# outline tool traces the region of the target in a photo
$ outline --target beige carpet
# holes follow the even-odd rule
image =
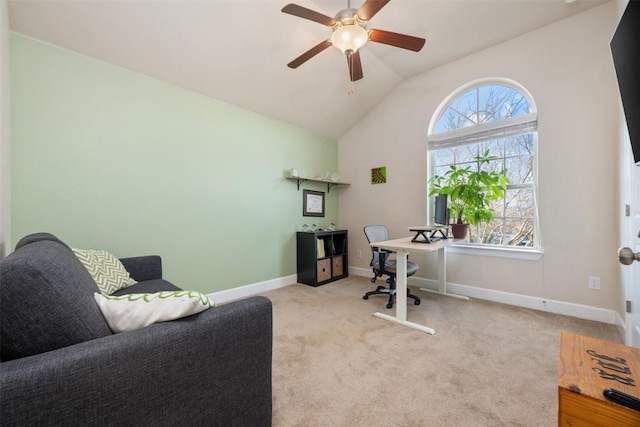
[[[395,312],[385,308],[385,297],[373,297],[366,301],[361,296],[374,287],[367,278],[352,277],[316,288],[298,284],[262,294],[272,299],[274,309],[273,376],[274,426],[557,426],[557,365],[560,331],[564,330],[620,343],[620,338],[614,326],[479,300],[464,301],[419,291],[423,304],[408,306],[408,319],[434,328],[437,334],[430,335],[374,317],[374,311]]]

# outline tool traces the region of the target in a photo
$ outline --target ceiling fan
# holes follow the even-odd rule
[[[343,52],[347,58],[350,80],[355,81],[363,78],[362,68],[359,50],[368,40],[418,52],[425,45],[425,39],[378,29],[367,30],[367,22],[391,0],[366,0],[359,9],[352,9],[348,0],[347,8],[338,12],[334,18],[295,4],[288,4],[283,8],[282,12],[313,21],[332,28],[332,34],[330,38],[313,47],[289,63],[288,67],[295,69],[330,46],[335,46]]]

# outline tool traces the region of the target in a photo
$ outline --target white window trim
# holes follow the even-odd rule
[[[543,256],[545,251],[541,248],[537,249],[529,248],[487,245],[463,243],[457,243],[447,247],[447,252],[450,253],[481,256],[516,259],[531,261],[539,261]]]
[[[537,133],[537,107],[530,93],[522,86],[509,80],[498,78],[487,78],[468,83],[452,93],[440,104],[431,120],[427,137],[428,159],[429,168],[433,170],[433,159],[431,150],[481,142],[498,137],[505,137],[530,131]],[[456,98],[472,88],[489,84],[494,84],[507,86],[525,95],[534,112],[529,114],[475,125],[440,133],[432,133],[433,129],[445,108]],[[492,245],[462,242],[448,247],[448,252],[453,253],[536,261],[542,258],[544,253],[537,202],[538,158],[537,137],[535,138],[536,154],[534,158],[534,174],[536,178],[532,185],[534,193],[534,200],[535,238],[538,243],[535,248],[500,245]],[[427,203],[427,216],[431,215],[432,205]],[[497,129],[503,129],[498,133],[492,133]]]
[[[450,131],[428,135],[428,149],[446,148],[469,144],[486,140],[510,136],[518,134],[537,131],[537,113],[531,113],[526,115],[485,123],[479,124]],[[496,132],[499,128],[500,132]]]

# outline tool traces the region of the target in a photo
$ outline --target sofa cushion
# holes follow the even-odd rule
[[[47,239],[25,244],[0,262],[0,345],[0,360],[5,361],[41,353],[109,335],[112,333],[95,302],[93,294],[100,291],[88,272],[67,246],[58,241]]]
[[[157,279],[162,279],[162,260],[160,256],[156,255],[146,255],[144,256],[140,256],[124,258],[120,258],[121,262],[130,275],[130,277],[139,282]]]
[[[148,280],[139,282],[134,285],[118,290],[110,295],[115,296],[126,295],[136,293],[153,293],[163,291],[178,291],[182,289],[163,279],[155,279],[153,280]]]
[[[214,306],[207,296],[195,291],[175,291],[171,292],[165,292],[134,294],[119,296],[112,296],[95,293],[94,297],[112,331],[116,333],[138,329],[154,323],[173,320],[199,313]]]
[[[72,248],[73,252],[80,261],[85,267],[94,280],[101,292],[108,295],[120,289],[136,284],[137,282],[131,278],[121,262],[114,256],[108,252],[103,250],[81,249]]]

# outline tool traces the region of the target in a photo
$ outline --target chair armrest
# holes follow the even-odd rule
[[[204,425],[209,426],[270,426],[272,417],[272,308],[270,300],[264,297],[253,297],[212,308],[196,315],[170,322],[155,324],[139,330],[117,334],[37,355],[0,363],[0,417],[3,426],[21,425],[110,426]]]
[[[376,246],[372,246],[372,250],[379,253],[392,254],[396,253],[395,252],[390,250],[381,248]]]
[[[125,268],[133,279],[139,282],[144,281],[158,279],[162,279],[162,264],[161,257],[156,255],[150,255],[148,256],[144,256],[125,258],[120,259]]]
[[[379,277],[380,277],[385,274],[385,268],[387,264],[387,256],[391,253],[387,250],[383,249],[378,251],[378,253]]]
[[[395,252],[387,249],[383,249],[376,246],[372,247],[373,251],[378,253],[378,262],[379,268],[376,274],[377,277],[382,277],[385,273],[386,275],[385,268],[390,259],[388,257],[396,253]],[[374,266],[373,260],[370,265]]]

